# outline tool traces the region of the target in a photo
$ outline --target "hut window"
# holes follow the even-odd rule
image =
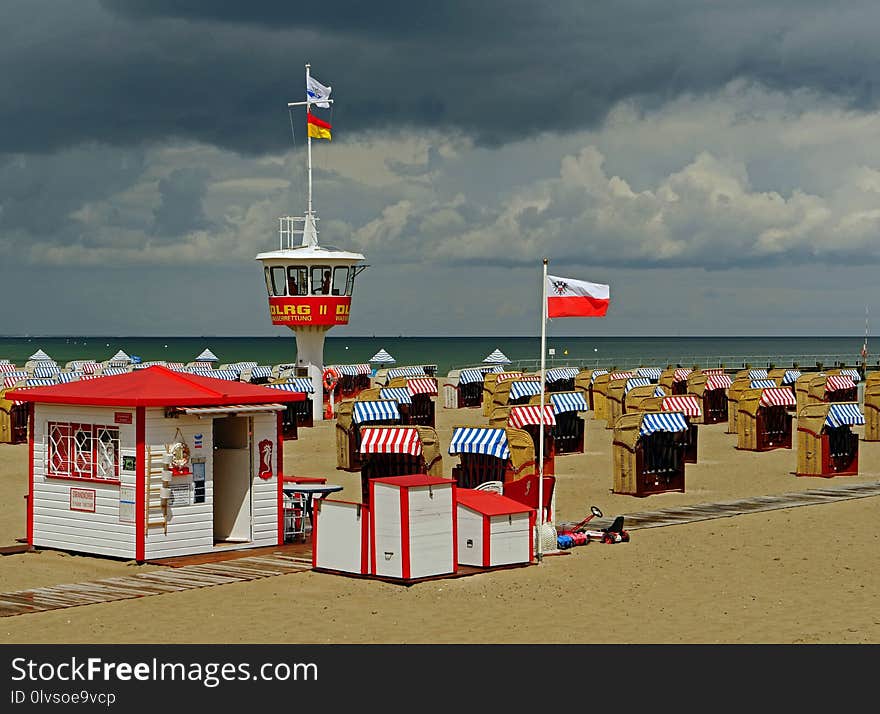
[[[119,428],[87,424],[49,422],[48,427],[47,461],[46,476],[51,477],[101,481],[119,483]]]
[[[330,266],[313,266],[311,272],[311,291],[313,295],[323,295],[330,294],[331,282],[331,271]]]
[[[288,266],[287,270],[288,278],[288,295],[308,295],[308,269],[303,266]]]
[[[343,295],[347,294],[348,272],[349,272],[347,267],[336,267],[333,274],[332,293],[334,295]]]
[[[270,269],[271,275],[271,293],[275,296],[284,296],[287,294],[286,285],[285,267],[281,266],[275,266]]]
[[[264,269],[264,273],[268,295],[273,295],[272,283],[269,269],[268,267]]]

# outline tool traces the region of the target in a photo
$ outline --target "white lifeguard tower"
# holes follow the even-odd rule
[[[305,216],[284,216],[279,219],[279,250],[257,254],[256,259],[263,264],[272,324],[287,326],[296,333],[296,376],[310,378],[314,387],[313,418],[317,421],[324,418],[323,403],[323,351],[326,332],[334,326],[348,324],[355,277],[366,268],[362,254],[319,245],[317,225],[318,218],[312,204],[312,187],[311,134],[308,130],[308,201]],[[305,106],[309,117],[312,106],[327,108],[333,100],[329,99],[330,87],[324,87],[310,77],[310,65],[306,64],[306,101],[288,103],[288,107]]]

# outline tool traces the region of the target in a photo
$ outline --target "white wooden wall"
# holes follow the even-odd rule
[[[457,556],[459,564],[479,567],[483,567],[484,544],[483,539],[483,528],[484,516],[458,503],[457,510]],[[468,548],[468,541],[472,542]]]
[[[105,484],[95,481],[46,478],[48,447],[47,422],[67,422],[118,426],[120,438],[120,478],[122,486],[135,487],[135,471],[121,471],[123,456],[135,456],[135,409],[90,407],[71,405],[36,404],[34,427],[34,500],[33,545],[37,547],[54,548],[124,558],[135,558],[135,523],[120,523],[120,485]],[[92,489],[96,491],[96,503],[95,514],[70,510],[70,488]],[[126,412],[132,415],[132,424],[113,424],[114,412]]]
[[[364,537],[364,520],[369,518],[369,510],[361,504],[324,499],[315,502],[316,518],[316,530],[315,567],[361,574],[365,574],[362,568],[364,553],[366,549],[366,562],[369,563],[369,539]]]
[[[385,483],[374,483],[370,504],[371,516],[374,520],[372,525],[374,529],[375,575],[401,578],[403,572],[400,497],[400,489]]]
[[[454,505],[452,495],[452,484],[439,484],[431,486],[409,487],[410,555],[410,578],[416,578],[454,572],[456,551],[453,536]]]
[[[520,563],[528,563],[530,559],[530,550],[531,532],[528,513],[517,513],[515,514],[493,516],[490,520],[490,566],[496,566]]]

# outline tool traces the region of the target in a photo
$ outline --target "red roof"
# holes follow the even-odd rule
[[[42,403],[112,406],[223,406],[245,404],[264,404],[303,401],[307,395],[296,392],[289,392],[262,386],[178,372],[156,365],[141,370],[90,380],[8,391],[7,398]]]
[[[427,486],[451,483],[456,483],[455,480],[431,476],[424,474],[401,475],[400,476],[384,477],[371,479],[371,481],[408,488],[408,487]]]
[[[483,515],[492,516],[504,515],[534,511],[532,507],[510,498],[494,492],[460,488],[456,490],[458,503]]]

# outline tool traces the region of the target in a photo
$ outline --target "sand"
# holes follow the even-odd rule
[[[880,579],[876,566],[880,535],[877,528],[878,498],[870,497],[670,526],[632,530],[630,543],[609,546],[596,543],[544,558],[540,565],[404,586],[315,572],[308,572],[144,598],[0,618],[0,641],[8,643],[787,643],[880,643]],[[880,480],[880,443],[860,442],[860,475],[830,479],[795,477],[796,449],[756,453],[735,450],[736,437],[722,424],[699,427],[699,463],[686,465],[685,493],[658,494],[643,498],[612,494],[611,431],[588,415],[585,453],[556,457],[558,521],[580,521],[595,503],[609,516],[691,504]],[[128,574],[157,566],[44,551],[0,557],[0,592]],[[286,472],[321,477],[344,486],[339,498],[360,500],[360,475],[336,470],[334,424],[324,421],[285,445]],[[27,445],[0,445],[0,546],[25,535]],[[480,410],[437,409],[437,430],[444,452],[444,473],[449,477],[458,457],[446,455],[453,425],[486,425]]]

